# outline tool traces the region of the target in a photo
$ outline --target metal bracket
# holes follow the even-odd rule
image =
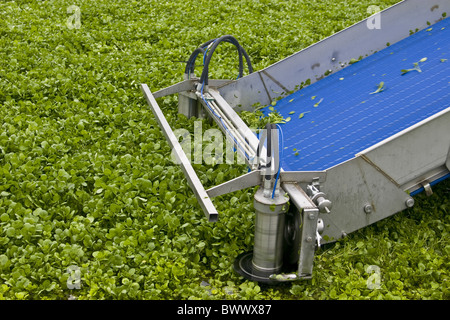
[[[302,221],[303,221],[301,229],[300,246],[298,269],[298,276],[301,278],[307,278],[312,276],[313,264],[316,247],[318,231],[318,225],[319,209],[298,184],[294,183],[285,183],[281,186],[288,194],[292,202],[302,214]]]
[[[255,170],[231,180],[211,188],[206,191],[210,197],[214,197],[229,193],[240,190],[252,187],[261,184],[261,180],[262,178],[260,170]]]
[[[311,184],[307,186],[307,192],[311,199],[318,207],[320,212],[323,213],[328,213],[332,212],[330,210],[332,205],[331,201],[325,198],[326,197],[325,193],[321,192],[320,190],[320,186],[318,178],[314,178],[312,183]]]
[[[423,186],[425,193],[427,196],[431,196],[433,193],[430,183],[428,181],[424,181],[420,184]]]
[[[187,79],[170,86],[157,91],[153,93],[155,99],[169,95],[189,91],[194,90],[199,79],[197,78],[190,78],[192,79]],[[236,80],[209,79],[209,87],[219,87],[233,82]]]

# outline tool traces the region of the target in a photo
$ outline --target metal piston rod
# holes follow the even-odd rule
[[[219,126],[226,135],[226,137],[232,141],[240,155],[244,157],[245,161],[249,164],[251,163],[255,155],[255,151],[248,141],[248,137],[253,134],[249,132],[244,133],[238,129],[230,118],[225,114],[223,110],[218,104],[214,98],[208,93],[203,94],[202,92],[198,91],[196,93],[199,99],[211,117]]]

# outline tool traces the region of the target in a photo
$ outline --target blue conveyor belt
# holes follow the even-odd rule
[[[291,121],[281,125],[284,138],[283,144],[284,148],[281,166],[285,171],[307,171],[324,170],[350,159],[363,150],[449,107],[450,103],[450,18],[447,18],[394,44],[278,101],[275,108],[284,118],[291,117]],[[426,57],[426,61],[418,63],[422,72],[412,71],[402,75],[401,70],[413,68],[413,64]],[[384,82],[384,90],[378,93],[370,94],[376,91],[379,82]],[[266,107],[263,111],[266,115],[272,111]],[[298,117],[303,113],[303,118]]]

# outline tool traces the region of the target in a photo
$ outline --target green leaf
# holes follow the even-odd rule
[[[414,71],[422,72],[421,67],[420,69],[419,63],[427,61],[427,58],[425,57],[414,63],[413,62],[414,68],[408,69],[403,69],[401,70],[402,74],[403,75],[409,72]]]
[[[299,118],[300,119],[304,117],[305,115],[306,114],[310,112],[311,111],[306,111],[308,112],[304,112],[300,113]]]
[[[314,107],[318,107],[319,105],[323,100],[323,98],[321,98],[318,102],[314,104]]]
[[[384,91],[385,88],[384,83],[385,82],[380,82],[377,86],[377,90],[373,92],[372,92],[369,94],[374,94]]]
[[[26,292],[16,292],[15,295],[16,298],[20,300],[21,300],[25,299],[28,295],[28,293]]]
[[[5,268],[3,267],[7,267],[6,266],[9,261],[8,257],[4,254],[1,254],[0,257],[0,269]]]
[[[4,213],[0,215],[0,221],[3,222],[8,222],[10,219],[9,214],[5,213]]]

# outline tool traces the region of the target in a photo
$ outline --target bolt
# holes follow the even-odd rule
[[[410,208],[414,206],[414,199],[412,198],[408,198],[405,203],[408,208]]]
[[[308,242],[312,242],[313,238],[312,240],[312,236],[311,238],[310,236],[306,238],[307,243]]]
[[[347,235],[347,233],[343,231],[341,234],[342,238],[345,238]]]
[[[334,61],[337,59],[334,57],[333,56],[331,60]]]
[[[315,215],[312,213],[311,212],[308,216],[308,217],[310,220],[314,220],[315,219]]]
[[[364,211],[367,215],[368,214],[372,213],[373,209],[371,205],[370,204],[366,204],[364,207]]]
[[[330,211],[332,204],[329,200],[322,197],[319,197],[317,200],[317,204],[320,212],[323,213],[330,213]]]

